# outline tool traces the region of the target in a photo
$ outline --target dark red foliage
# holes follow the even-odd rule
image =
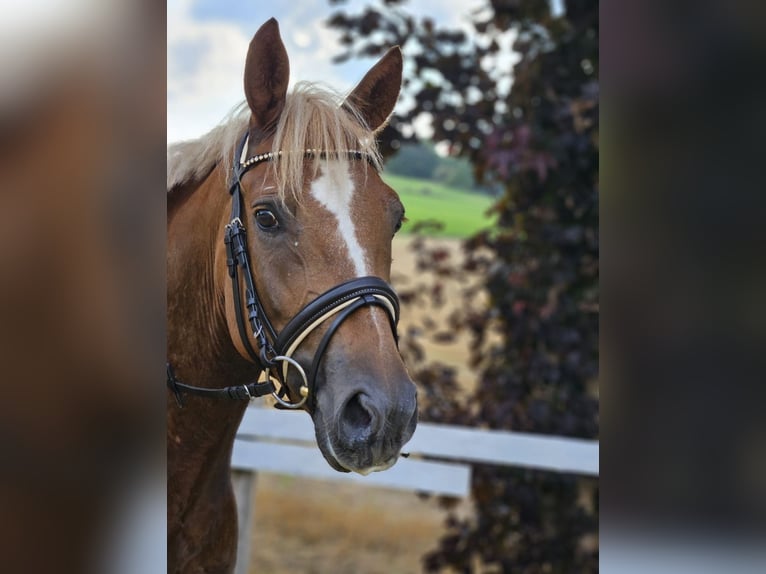
[[[393,44],[422,47],[410,60],[411,70],[404,87],[415,103],[413,110],[399,116],[382,136],[384,151],[393,152],[401,145],[401,129],[423,111],[433,115],[434,140],[447,142],[452,153],[469,158],[479,180],[505,189],[492,211],[497,215],[497,227],[465,242],[466,260],[459,267],[443,252],[423,241],[416,244],[423,283],[402,294],[404,303],[417,306],[425,298],[444,298],[446,281],[458,281],[463,273],[481,274],[490,305],[483,309],[474,304],[477,288],[464,288],[463,310],[450,317],[449,331],[436,327],[406,334],[401,342],[421,388],[422,419],[476,426],[592,439],[598,437],[598,281],[599,273],[598,184],[599,106],[598,1],[566,0],[563,14],[551,14],[549,0],[488,0],[485,8],[472,14],[477,42],[460,31],[439,28],[431,19],[417,20],[406,12],[406,1],[390,1],[385,11],[370,6],[357,16],[337,11],[330,24],[342,31],[346,51],[339,59],[380,53]],[[427,571],[592,573],[598,571],[598,485],[596,480],[517,468],[474,466],[472,489],[474,516],[464,519],[448,509],[445,534],[438,548],[423,558]],[[463,331],[469,333],[473,342],[471,364],[479,379],[474,395],[460,394],[454,371],[428,361],[417,339],[424,337],[446,341]],[[502,37],[512,30],[514,51],[521,57],[513,67],[501,55]]]

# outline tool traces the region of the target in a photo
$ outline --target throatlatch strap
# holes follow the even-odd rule
[[[217,399],[249,400],[253,398],[260,397],[271,394],[276,391],[274,384],[269,380],[261,383],[257,382],[214,389],[198,387],[184,384],[175,376],[174,371],[170,363],[167,363],[167,386],[173,391],[179,407],[183,407],[183,403],[181,391],[199,396]]]

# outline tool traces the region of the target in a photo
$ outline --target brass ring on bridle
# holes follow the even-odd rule
[[[303,384],[301,386],[299,391],[302,397],[300,401],[296,403],[286,401],[280,397],[278,395],[276,391],[271,393],[275,400],[282,406],[289,409],[297,409],[302,407],[307,401],[309,393],[308,382],[306,374],[302,366],[293,358],[283,355],[279,355],[270,359],[274,362],[285,362],[294,367],[298,372],[303,380]]]

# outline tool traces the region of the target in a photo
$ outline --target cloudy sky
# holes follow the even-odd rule
[[[353,60],[337,66],[331,59],[340,52],[337,33],[325,27],[324,22],[333,10],[328,0],[295,0],[288,2],[276,0],[168,0],[167,59],[167,136],[169,142],[200,136],[221,121],[229,110],[244,99],[242,77],[248,44],[258,27],[271,17],[276,17],[290,58],[291,84],[298,80],[321,81],[340,91],[350,90],[372,64],[374,60]],[[482,0],[410,0],[406,8],[414,14],[429,15],[442,24],[467,26],[469,12],[483,4]],[[352,0],[343,5],[348,10],[358,11],[370,0]]]

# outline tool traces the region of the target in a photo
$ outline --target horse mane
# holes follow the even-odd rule
[[[247,129],[250,115],[246,102],[242,102],[233,109],[220,124],[198,139],[179,142],[169,145],[167,151],[167,191],[170,192],[184,184],[201,182],[212,170],[218,162],[230,168],[233,154],[237,143]]]
[[[348,150],[361,151],[376,170],[380,170],[382,162],[374,133],[367,126],[359,111],[336,92],[314,83],[299,82],[288,95],[275,132],[271,152],[283,151],[279,159],[268,163],[277,184],[279,198],[284,200],[288,191],[296,198],[302,189],[305,175],[306,150],[316,149],[325,152],[323,160],[311,160],[314,178],[323,162],[329,158],[347,162]],[[226,178],[231,171],[235,148],[249,126],[250,110],[244,102],[232,110],[223,122],[198,139],[176,143],[168,146],[167,165],[167,188],[168,192],[184,184],[202,181],[220,163]]]

